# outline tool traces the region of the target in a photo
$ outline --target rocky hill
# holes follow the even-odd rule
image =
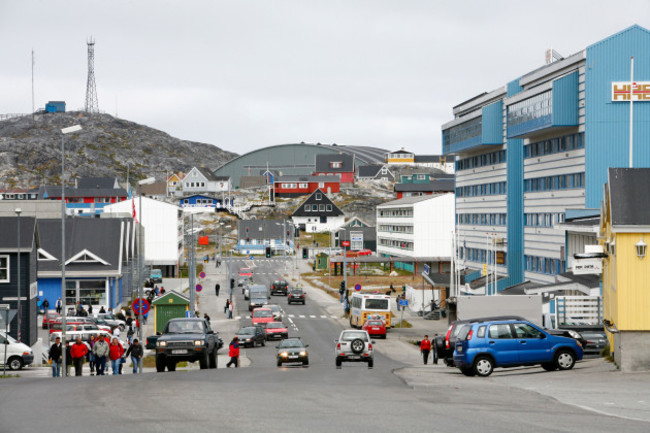
[[[140,179],[151,176],[163,180],[166,172],[177,171],[186,172],[194,166],[203,166],[214,169],[235,157],[235,153],[225,151],[213,145],[176,139],[161,131],[106,114],[91,114],[79,112],[37,114],[33,122],[31,116],[17,117],[0,121],[0,188],[33,187],[46,184],[60,183],[61,163],[61,129],[77,124],[81,125],[83,130],[65,136],[66,172],[73,178],[88,176],[116,176],[122,181],[126,179],[128,166],[130,179]]]

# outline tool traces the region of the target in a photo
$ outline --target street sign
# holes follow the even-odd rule
[[[133,302],[132,307],[133,311],[137,314],[147,314],[150,308],[150,305],[147,299],[142,298],[138,298]]]
[[[430,266],[426,264],[424,264],[424,273],[427,275],[431,274],[430,273]]]
[[[408,306],[408,300],[406,299],[401,299],[398,301],[398,305],[403,306]]]
[[[200,278],[203,279],[207,276],[206,275],[205,272],[201,272],[199,275]]]
[[[356,291],[360,291],[362,287],[360,284],[356,284],[355,287],[354,287]]]
[[[345,240],[341,242],[341,245],[344,247],[349,247],[350,245],[350,241],[347,241]]]
[[[196,288],[196,292],[200,292],[203,288],[201,284],[197,284],[195,288]]]

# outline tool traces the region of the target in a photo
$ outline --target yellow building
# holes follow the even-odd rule
[[[650,259],[647,255],[647,244],[650,240],[650,169],[610,168],[601,209],[600,241],[607,255],[603,260],[603,316],[611,349],[616,363],[622,371],[641,371],[650,370]]]
[[[173,173],[172,175],[168,177],[167,182],[167,189],[168,193],[176,191],[181,189],[182,182],[184,177],[182,173]]]
[[[385,154],[385,162],[388,164],[415,164],[415,154],[407,151],[403,148],[399,150]]]

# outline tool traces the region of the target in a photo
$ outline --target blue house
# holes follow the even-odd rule
[[[48,113],[65,112],[66,110],[66,105],[65,101],[49,101],[46,105],[44,110]]]
[[[231,207],[234,203],[234,199],[224,199],[200,194],[196,194],[190,196],[184,197],[179,200],[179,206],[182,208],[211,208],[218,209],[225,208],[229,203]]]

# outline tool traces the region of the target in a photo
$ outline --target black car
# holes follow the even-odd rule
[[[583,344],[583,349],[585,353],[596,354],[600,354],[607,344],[608,342],[605,333],[601,331],[583,331],[582,335],[585,340],[585,344]]]
[[[254,298],[250,298],[249,305],[249,311],[253,311],[255,308],[259,308],[264,306],[268,303],[268,299],[264,297],[256,297]]]
[[[283,280],[276,280],[272,282],[270,291],[271,295],[279,294],[285,296],[287,295],[288,291],[288,285],[287,281]]]
[[[307,349],[308,345],[304,344],[300,338],[289,338],[284,340],[276,347],[277,351],[277,366],[280,367],[286,363],[302,363],[303,366],[309,366],[309,359]]]
[[[238,338],[240,345],[244,347],[254,347],[257,345],[265,346],[266,334],[264,328],[260,326],[248,326],[240,328],[236,335]]]
[[[181,361],[195,362],[199,361],[200,369],[217,368],[218,335],[211,329],[209,323],[203,318],[177,318],[169,320],[162,333],[156,341],[156,368],[158,372],[163,372],[166,366],[169,371],[175,371],[177,363]]]
[[[561,336],[575,339],[580,343],[584,350],[587,341],[582,334],[574,330],[562,329],[545,329],[545,331],[552,335]]]
[[[295,303],[300,303],[304,305],[305,303],[305,299],[306,297],[304,291],[301,289],[293,289],[289,292],[288,297],[288,304]]]

